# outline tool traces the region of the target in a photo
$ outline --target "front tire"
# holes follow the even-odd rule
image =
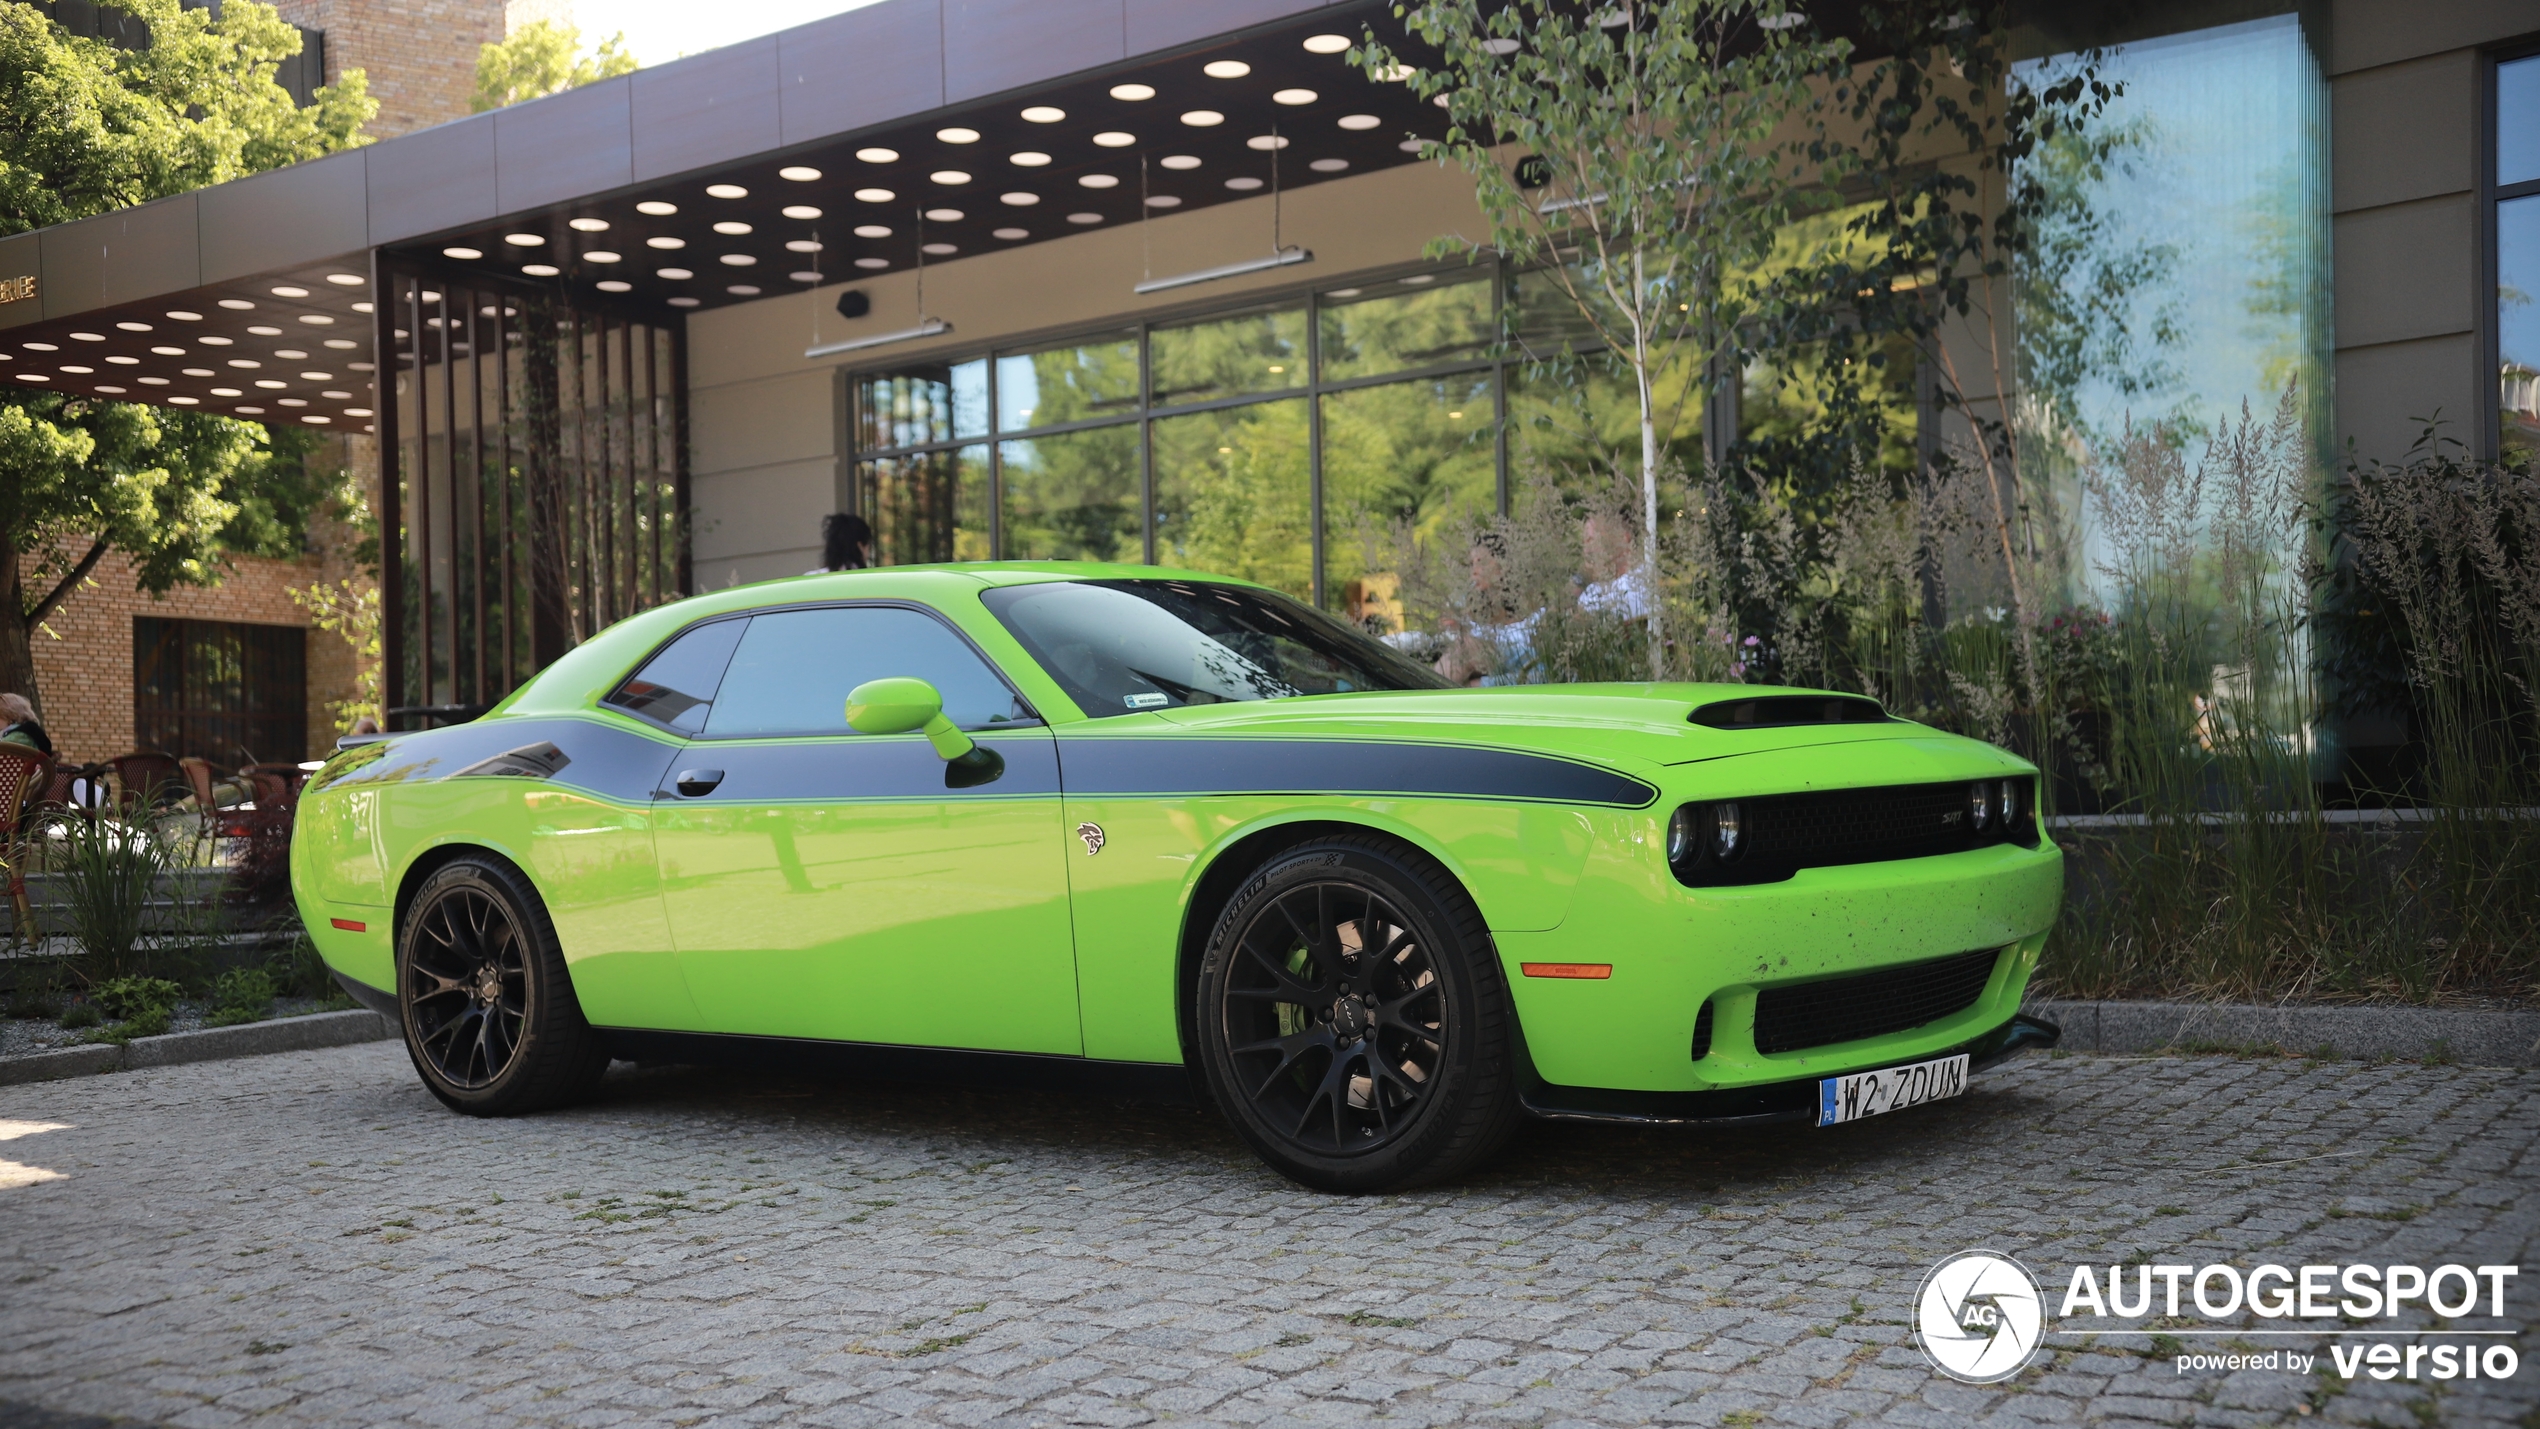
[[[435,870],[417,891],[398,933],[397,992],[405,1044],[424,1085],[452,1109],[479,1116],[511,1115],[561,1105],[587,1094],[607,1068],[608,1052],[579,1009],[552,924],[536,892],[516,869],[491,857],[463,856]]]
[[[1320,839],[1276,855],[1235,894],[1218,920],[1199,969],[1196,1025],[1203,1071],[1217,1105],[1262,1158],[1286,1176],[1315,1189],[1348,1194],[1387,1191],[1456,1176],[1499,1149],[1520,1119],[1512,1021],[1504,978],[1479,910],[1445,869],[1414,849],[1375,835]]]

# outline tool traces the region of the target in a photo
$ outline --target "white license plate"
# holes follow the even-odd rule
[[[1820,1126],[1836,1125],[1961,1095],[1967,1088],[1969,1056],[1962,1054],[1924,1062],[1823,1079],[1820,1083]]]

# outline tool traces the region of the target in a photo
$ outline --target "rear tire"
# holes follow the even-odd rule
[[[413,898],[397,939],[397,997],[406,1048],[425,1086],[448,1107],[476,1116],[510,1115],[563,1105],[587,1094],[607,1069],[608,1052],[579,1009],[551,921],[529,880],[504,861],[470,854],[435,869]]]
[[[1338,1193],[1383,1192],[1458,1176],[1498,1150],[1521,1119],[1512,1015],[1502,970],[1479,911],[1446,869],[1415,849],[1379,835],[1329,837],[1281,852],[1243,884],[1220,916],[1198,970],[1196,1024],[1202,1068],[1214,1100],[1239,1133],[1272,1168],[1308,1187]]]

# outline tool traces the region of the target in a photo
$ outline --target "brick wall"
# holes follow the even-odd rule
[[[369,93],[380,102],[380,112],[366,132],[381,139],[467,116],[474,90],[476,62],[481,44],[503,41],[511,24],[506,0],[278,0],[277,7],[283,19],[325,32],[327,83],[334,83],[348,67],[366,70]]]

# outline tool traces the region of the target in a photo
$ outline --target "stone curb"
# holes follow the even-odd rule
[[[2540,1011],[2367,1006],[2280,1006],[2159,1002],[2040,1000],[2023,1009],[2062,1027],[2062,1050],[2102,1053],[2139,1053],[2166,1050],[2273,1048],[2300,1055],[2326,1048],[2339,1058],[2447,1062],[2465,1066],[2540,1067]]]
[[[0,1086],[116,1071],[329,1047],[390,1039],[396,1035],[384,1018],[368,1010],[354,1009],[135,1039],[126,1046],[84,1046],[0,1059]]]

